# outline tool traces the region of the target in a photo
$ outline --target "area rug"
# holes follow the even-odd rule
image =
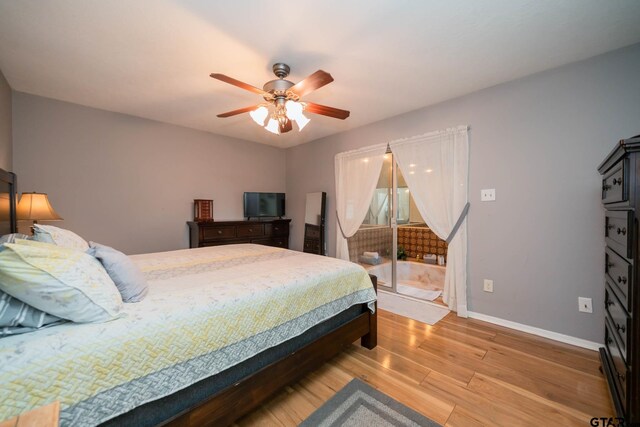
[[[400,294],[428,301],[433,301],[437,299],[443,292],[439,290],[435,290],[423,289],[411,286],[401,284],[397,284],[397,292]]]
[[[407,426],[416,427],[420,426],[435,427],[440,425],[384,394],[374,389],[358,379],[354,379],[337,393],[322,406],[301,423],[301,427],[335,427],[339,426],[350,427],[368,427]]]
[[[434,325],[448,314],[449,310],[445,307],[428,302],[422,301],[402,295],[386,292],[382,289],[378,289],[378,307],[384,310],[410,318],[430,325]]]

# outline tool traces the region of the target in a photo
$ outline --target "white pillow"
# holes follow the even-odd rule
[[[89,249],[88,243],[81,237],[72,231],[49,225],[34,224],[34,240],[46,243],[52,243],[56,245],[71,249],[75,249],[84,252]]]
[[[58,317],[82,323],[107,321],[118,317],[122,307],[122,299],[115,285],[98,260],[87,254],[74,249],[69,249],[51,244],[27,240],[17,240],[16,243],[4,243],[4,250],[0,251],[0,290],[40,310]]]

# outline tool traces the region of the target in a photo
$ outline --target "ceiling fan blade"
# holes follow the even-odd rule
[[[268,93],[263,90],[248,84],[235,79],[225,75],[224,74],[212,73],[210,77],[249,91],[258,94],[263,95]]]
[[[318,70],[303,80],[292,86],[289,90],[297,95],[301,97],[313,91],[330,83],[334,80],[332,76],[328,73],[322,70]]]
[[[281,123],[279,127],[280,133],[284,133],[288,132],[292,130],[292,125],[291,120],[288,120],[288,118],[284,125]]]
[[[343,120],[350,116],[350,112],[348,111],[322,105],[309,102],[304,102],[305,106],[305,111],[316,114],[324,115],[326,116]]]
[[[256,105],[255,105],[231,111],[216,115],[220,118],[225,118],[252,111],[260,107],[260,104]]]

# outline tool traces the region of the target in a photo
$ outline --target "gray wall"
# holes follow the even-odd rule
[[[21,93],[13,93],[14,169],[18,176],[19,191],[35,191],[48,193],[53,206],[65,220],[58,225],[71,229],[87,239],[113,246],[129,254],[170,250],[189,247],[186,221],[193,219],[193,198],[214,198],[214,217],[218,220],[243,218],[242,195],[244,191],[285,191],[285,153],[281,149],[180,127]]]
[[[302,246],[305,193],[325,190],[328,195],[328,245],[330,255],[335,254],[335,208],[334,155],[339,152],[458,125],[470,125],[470,167],[469,268],[468,297],[470,310],[597,342],[603,340],[603,211],[599,199],[600,180],[595,168],[619,139],[640,133],[640,44],[629,48],[497,86],[434,106],[412,112],[287,150],[287,210],[293,219],[292,244],[296,250]],[[578,296],[593,298],[594,314],[578,313]],[[479,195],[482,188],[496,188],[496,203],[480,202]],[[494,279],[494,294],[482,292],[483,278]]]
[[[0,72],[0,168],[10,171],[12,170],[12,91],[1,71]]]

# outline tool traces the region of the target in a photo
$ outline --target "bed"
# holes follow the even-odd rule
[[[341,260],[266,246],[244,244],[183,250],[132,256],[134,261],[144,273],[149,283],[149,294],[141,303],[125,304],[124,316],[111,322],[87,324],[65,323],[25,334],[0,338],[0,420],[56,400],[61,401],[61,425],[226,425],[255,408],[283,386],[296,381],[360,338],[363,346],[373,348],[376,344],[375,283],[360,266]]]

